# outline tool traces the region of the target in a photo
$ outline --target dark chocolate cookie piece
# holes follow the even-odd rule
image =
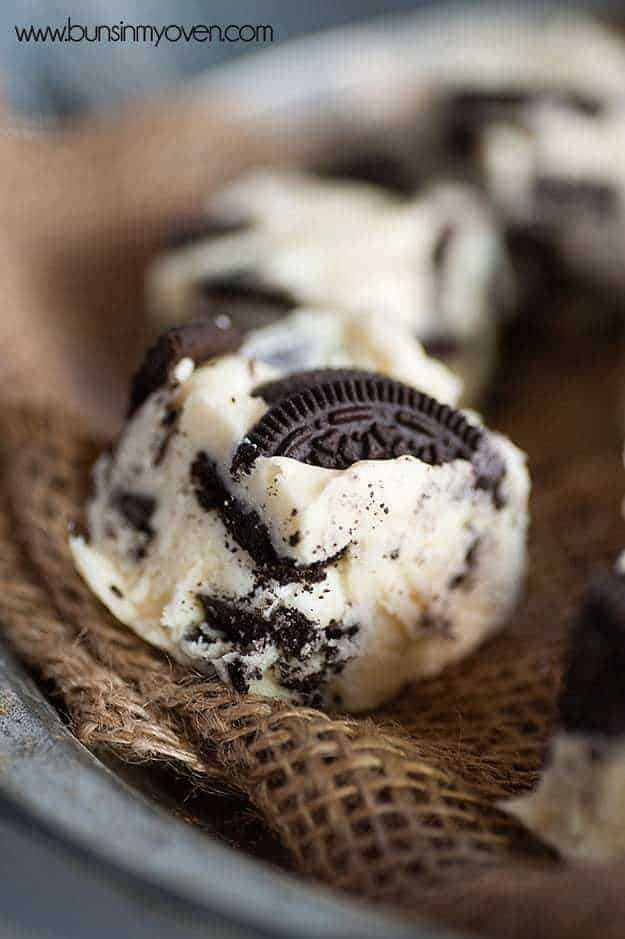
[[[268,641],[274,642],[284,654],[300,657],[306,646],[316,643],[320,633],[318,625],[296,609],[285,607],[277,607],[267,616],[246,607],[244,603],[219,598],[199,593],[198,598],[204,610],[205,620],[198,628],[201,637],[203,625],[217,631],[244,651],[259,649]]]
[[[351,656],[348,650],[339,646],[341,641],[353,643],[359,631],[358,625],[332,622],[325,628],[294,608],[279,606],[266,615],[250,608],[239,598],[223,598],[200,593],[196,596],[204,609],[204,619],[184,637],[187,643],[213,643],[215,631],[232,643],[240,657],[232,659],[228,666],[228,676],[236,690],[243,693],[249,690],[250,681],[261,678],[261,671],[251,664],[253,654],[261,651],[271,642],[280,651],[280,658],[273,672],[274,680],[288,690],[296,693],[298,700],[310,706],[320,706],[323,701],[323,687],[329,678],[340,673]],[[310,664],[313,657],[315,670],[311,673]]]
[[[251,227],[253,223],[248,217],[242,216],[205,214],[174,226],[167,234],[165,247],[174,250],[233,234],[237,234]]]
[[[115,489],[111,495],[110,506],[119,513],[129,527],[137,533],[134,545],[128,554],[134,562],[139,562],[145,558],[150,544],[156,534],[152,524],[152,518],[157,507],[156,499],[148,494],[122,489]],[[109,527],[107,534],[115,536],[114,528]]]
[[[462,414],[409,386],[384,376],[368,372],[337,369],[319,381],[315,371],[297,376],[295,390],[279,398],[278,383],[273,383],[272,392],[275,402],[236,450],[231,470],[235,477],[250,470],[257,456],[285,456],[313,465],[335,469],[345,469],[360,460],[387,459],[409,454],[435,466],[458,458],[473,461],[480,457],[480,488],[486,487],[485,473],[493,470],[498,458],[493,452],[492,466],[488,467],[484,455],[485,436],[480,428],[470,424]],[[293,380],[285,379],[287,389]],[[310,384],[305,387],[306,375]],[[498,467],[497,478],[502,478]]]
[[[520,86],[496,88],[478,87],[457,88],[450,92],[444,106],[445,142],[452,153],[462,157],[471,156],[481,133],[488,125],[496,122],[514,120],[525,107],[542,103],[557,105],[588,117],[597,117],[603,110],[603,104],[598,98],[571,90]]]
[[[502,492],[502,484],[505,477],[505,467],[499,455],[489,444],[483,435],[481,440],[478,444],[472,458],[472,462],[475,473],[475,488],[490,492],[495,506],[499,510],[506,506],[506,500]]]
[[[452,223],[446,223],[438,234],[432,249],[433,293],[434,297],[433,302],[439,321],[445,322],[444,292],[449,256],[451,248],[457,233],[457,226]]]
[[[252,557],[257,567],[257,578],[264,579],[269,578],[283,584],[296,582],[313,583],[322,581],[326,575],[326,568],[338,562],[348,548],[344,548],[325,560],[304,565],[298,565],[290,558],[281,556],[274,547],[269,531],[256,510],[245,505],[228,491],[213,460],[201,450],[196,455],[190,467],[190,478],[198,502],[205,511],[217,511],[230,537]]]
[[[227,315],[235,327],[241,330],[257,329],[270,324],[286,315],[296,307],[296,300],[285,290],[260,283],[254,271],[243,270],[201,280],[196,285],[191,315],[195,318],[213,318]]]
[[[562,89],[558,90],[552,89],[543,93],[542,100],[552,103],[558,104],[586,117],[597,117],[604,113],[606,106],[605,102],[593,95],[579,90]]]
[[[245,661],[243,657],[240,656],[235,658],[227,664],[227,670],[230,683],[236,692],[240,694],[245,694],[249,691],[250,681],[261,679],[261,673],[259,669],[255,668]]]
[[[608,218],[615,215],[619,208],[620,201],[618,191],[609,184],[598,181],[579,179],[570,179],[551,176],[540,176],[535,179],[533,185],[534,197],[542,209],[551,210],[559,215],[563,210],[581,210],[594,213],[598,218]]]
[[[450,248],[456,232],[456,226],[452,223],[446,223],[439,233],[434,244],[432,252],[432,262],[435,273],[439,274],[446,264]]]
[[[508,118],[523,106],[529,104],[532,99],[531,91],[524,88],[503,88],[495,89],[468,87],[452,90],[445,102],[443,122],[445,138],[444,142],[452,153],[462,157],[471,156],[481,132],[487,125],[495,121]]]
[[[420,340],[426,353],[429,355],[442,360],[450,359],[455,355],[462,351],[462,344],[458,338],[450,334],[438,332],[430,334],[429,336]]]
[[[559,703],[560,719],[563,727],[567,732],[612,736],[625,734],[625,577],[612,573],[600,576],[591,584],[582,603],[579,615],[570,635],[568,656]]]
[[[366,183],[382,187],[400,195],[410,195],[418,186],[418,174],[411,168],[410,161],[397,145],[393,151],[377,148],[367,141],[363,146],[357,148],[341,149],[311,167],[312,172],[323,178]]]
[[[187,357],[199,364],[211,358],[237,351],[243,338],[241,332],[225,319],[203,318],[173,328],[164,333],[148,351],[140,368],[132,379],[128,416],[131,417],[150,395],[168,382],[172,370],[179,361]]]
[[[114,491],[111,497],[111,504],[120,514],[130,527],[152,539],[154,533],[151,523],[151,519],[156,509],[156,499],[150,495],[118,489]]]

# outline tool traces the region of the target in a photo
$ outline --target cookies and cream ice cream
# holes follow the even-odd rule
[[[545,99],[518,109],[514,120],[493,122],[484,131],[481,143],[482,166],[488,193],[508,224],[533,230],[552,240],[570,268],[602,284],[625,286],[621,248],[625,238],[625,173],[622,156],[625,145],[625,108],[607,107],[599,101]]]
[[[181,661],[216,672],[237,689],[311,704],[357,711],[374,707],[398,692],[407,682],[432,673],[467,653],[502,624],[517,599],[524,572],[528,482],[523,456],[510,442],[426,393],[388,376],[357,368],[321,368],[291,374],[243,353],[238,340],[224,328],[217,341],[218,357],[210,357],[215,324],[200,322],[163,336],[134,380],[130,418],[113,452],[101,456],[94,470],[95,495],[88,507],[88,534],[72,538],[72,550],[79,572],[118,619]]]
[[[465,178],[467,149],[483,119],[508,113],[520,102],[546,95],[613,102],[622,101],[625,93],[625,49],[619,31],[601,24],[596,16],[584,16],[570,4],[503,4],[490,4],[486,16],[446,16],[443,30],[440,15],[426,16],[419,10],[418,20],[404,23],[381,43],[368,43],[366,56],[358,43],[342,64],[340,86],[333,98],[332,117],[338,125],[329,133],[328,152],[320,164],[323,169],[343,177],[361,179],[407,191],[431,177]]]
[[[625,665],[625,577],[618,567],[616,572],[598,579],[588,592],[578,621],[571,634],[569,654],[560,701],[560,723],[552,740],[550,754],[536,791],[502,804],[503,808],[515,815],[531,830],[569,859],[603,861],[625,856]]]
[[[487,207],[472,188],[458,184],[437,184],[410,198],[400,198],[381,188],[364,184],[324,180],[304,173],[257,171],[232,184],[206,205],[203,221],[153,264],[148,283],[149,302],[158,320],[166,326],[199,315],[203,310],[215,316],[226,302],[231,316],[235,304],[240,321],[270,322],[295,307],[337,310],[358,315],[375,315],[383,321],[403,325],[462,376],[467,386],[465,400],[474,400],[494,363],[495,316],[512,287],[501,237]]]

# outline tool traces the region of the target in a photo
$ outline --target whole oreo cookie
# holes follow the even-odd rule
[[[171,329],[164,333],[148,351],[140,368],[134,376],[131,385],[128,418],[132,415],[154,391],[166,384],[175,365],[184,358],[191,358],[197,365],[214,357],[234,352],[239,348],[242,340],[242,333],[233,326],[228,317],[198,319]]]
[[[408,454],[434,466],[459,459],[480,463],[480,474],[489,461],[483,459],[485,438],[481,429],[469,423],[462,414],[409,386],[378,374],[355,370],[330,369],[305,373],[256,389],[272,406],[239,446],[230,469],[235,477],[250,471],[258,456],[286,456],[311,465],[342,470],[361,460],[391,459]],[[480,488],[495,488],[502,476],[498,458],[494,453],[487,479],[481,477]]]

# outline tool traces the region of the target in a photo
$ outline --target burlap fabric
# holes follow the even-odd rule
[[[89,465],[98,446],[75,418],[57,409],[6,408],[3,421],[3,511],[0,532],[0,620],[19,655],[62,696],[76,736],[94,751],[111,750],[125,761],[165,764],[188,777],[192,785],[242,791],[290,852],[299,872],[396,911],[434,913],[452,923],[498,936],[621,936],[625,904],[618,889],[623,880],[619,869],[566,870],[496,806],[501,798],[532,786],[540,767],[552,722],[565,631],[589,568],[612,557],[623,540],[617,505],[623,488],[616,446],[594,446],[594,440],[614,440],[607,418],[588,426],[586,447],[579,447],[580,408],[591,407],[608,374],[604,367],[600,384],[592,362],[574,387],[578,407],[549,396],[554,370],[528,371],[513,397],[524,397],[516,424],[521,445],[531,424],[535,459],[531,574],[526,599],[505,633],[464,663],[406,693],[392,705],[368,718],[329,717],[319,712],[235,694],[220,683],[182,669],[119,625],[92,597],[73,569],[67,546],[67,523],[81,513]],[[531,422],[532,387],[545,404],[539,421]],[[577,459],[570,460],[570,448],[577,445]]]

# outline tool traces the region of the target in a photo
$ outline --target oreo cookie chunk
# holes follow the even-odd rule
[[[257,282],[253,273],[236,272],[226,276],[208,277],[198,283],[195,296],[192,302],[191,310],[194,317],[203,318],[216,318],[227,316],[237,328],[247,331],[261,328],[281,319],[294,309],[296,305],[295,300],[285,291],[269,287]]]
[[[239,693],[250,692],[310,705],[359,711],[380,705],[408,684],[465,655],[503,622],[518,597],[524,569],[528,481],[522,455],[509,442],[421,390],[366,369],[322,367],[290,375],[240,353],[211,359],[179,382],[156,388],[132,414],[113,453],[100,459],[95,476],[95,495],[87,510],[89,539],[76,534],[70,543],[78,569],[109,609],[131,628],[181,661],[216,673]],[[175,431],[163,455],[156,459],[153,442],[173,410]],[[160,353],[158,374],[170,374],[170,358]],[[404,351],[412,341],[402,333]]]
[[[537,87],[518,83],[494,87],[480,86],[468,86],[449,90],[444,96],[442,123],[444,130],[444,147],[457,158],[466,159],[476,156],[483,134],[491,125],[517,123],[522,120],[524,112],[528,109],[545,105],[556,106],[586,117],[598,117],[605,106],[600,98],[592,94],[567,88]]]
[[[381,141],[368,141],[358,146],[339,147],[335,152],[330,152],[321,160],[310,168],[313,173],[323,178],[371,184],[383,187],[404,196],[412,195],[421,181],[397,141],[390,147],[384,147]]]
[[[328,364],[356,365],[374,370],[383,369],[391,376],[416,384],[445,403],[456,404],[461,391],[461,382],[443,365],[428,357],[419,343],[402,327],[378,321],[375,317],[364,315],[353,316],[326,311],[297,311],[268,326],[244,329],[236,325],[227,310],[234,311],[234,305],[227,300],[225,290],[220,299],[222,313],[218,316],[206,316],[169,330],[149,349],[131,384],[129,416],[156,390],[176,386],[192,367],[218,356],[236,352],[292,375]],[[251,293],[246,301],[250,306],[249,322],[263,322],[266,312],[258,299],[252,302]],[[175,425],[176,407],[167,407],[162,418],[162,426],[171,428]]]
[[[295,309],[372,317],[410,331],[419,341],[442,335],[455,344],[454,366],[464,369],[463,348],[479,346],[479,355],[470,356],[468,383],[478,391],[486,380],[492,359],[492,342],[502,277],[508,269],[503,241],[494,220],[480,195],[471,187],[458,184],[439,184],[414,192],[398,194],[386,186],[327,179],[304,173],[255,172],[247,175],[221,193],[212,212],[247,213],[254,223],[240,232],[198,242],[159,258],[150,275],[149,291],[156,317],[167,324],[193,316],[227,314],[241,329],[260,328],[274,323],[278,332],[283,318]],[[317,364],[303,361],[308,343],[300,347],[287,337],[280,345],[288,357],[294,347],[300,359],[295,367],[303,369]],[[322,323],[312,346],[323,343]]]
[[[243,232],[251,226],[250,220],[243,215],[233,216],[213,214],[204,214],[173,226],[166,239],[164,246],[166,250],[177,250],[181,248],[186,248],[199,243]]]
[[[143,363],[132,379],[128,414],[128,418],[158,389],[164,387],[170,382],[177,382],[175,370],[185,359],[196,365],[200,365],[210,359],[236,351],[242,343],[242,333],[234,327],[229,317],[222,315],[214,318],[204,317],[173,328],[161,335],[155,344],[147,351]]]
[[[590,735],[599,734],[614,737],[625,736],[625,683],[622,678],[625,673],[625,579],[619,573],[610,573],[596,579],[587,592],[577,621],[571,633],[568,656],[559,703],[560,724],[567,733]]]
[[[570,636],[559,701],[559,725],[552,740],[549,758],[537,788],[533,793],[507,803],[506,808],[521,819],[529,828],[569,859],[606,861],[625,856],[625,828],[622,821],[625,803],[625,685],[623,678],[625,667],[625,578],[619,568],[597,577],[588,589]]]

